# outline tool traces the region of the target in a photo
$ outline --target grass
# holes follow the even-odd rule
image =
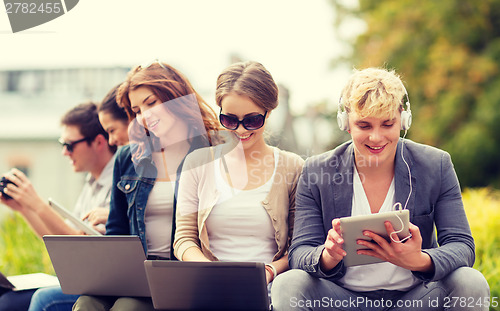
[[[0,271],[5,275],[14,275],[30,273],[42,272],[55,275],[53,269],[50,259],[43,242],[31,229],[26,223],[22,217],[16,214],[8,213],[2,213],[2,218],[0,222]]]
[[[500,231],[497,229],[500,222],[500,191],[487,188],[479,189],[466,189],[463,194],[463,200],[476,246],[476,261],[474,267],[483,273],[489,284],[491,292],[491,298],[496,297],[497,303],[500,299]],[[491,307],[490,310],[500,310],[500,306],[495,307]]]
[[[497,228],[500,221],[500,191],[487,188],[467,189],[463,192],[463,199],[466,211],[476,245],[476,261],[474,267],[483,273],[488,281],[491,291],[491,297],[496,297],[497,301],[500,300],[500,232]],[[12,275],[39,272],[54,274],[50,260],[42,240],[36,236],[20,216],[5,212],[4,219],[0,219],[0,271],[6,275]],[[489,309],[500,311],[500,306]]]

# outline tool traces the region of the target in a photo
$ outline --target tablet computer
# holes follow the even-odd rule
[[[399,238],[402,239],[410,235],[409,228],[409,211],[405,209],[401,210],[373,214],[356,216],[344,217],[340,218],[340,225],[344,242],[344,249],[347,253],[343,260],[346,267],[383,262],[383,260],[372,256],[357,254],[357,250],[362,249],[367,249],[363,246],[356,243],[357,239],[372,240],[363,235],[363,231],[367,230],[375,233],[391,241],[384,226],[385,221],[390,221]]]
[[[49,205],[58,213],[64,218],[70,221],[77,229],[82,230],[85,234],[90,235],[102,235],[102,234],[91,226],[75,216],[70,212],[55,201],[51,198],[49,198]]]

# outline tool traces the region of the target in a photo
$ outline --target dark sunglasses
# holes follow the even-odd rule
[[[221,125],[227,129],[232,130],[236,130],[240,124],[247,130],[256,130],[260,128],[264,125],[266,116],[267,114],[267,110],[264,115],[260,114],[244,117],[241,121],[236,117],[220,113],[219,118]],[[222,113],[222,108],[221,111]]]
[[[93,138],[86,137],[79,140],[75,141],[69,143],[62,140],[61,138],[58,140],[59,142],[63,147],[64,148],[65,146],[68,152],[73,152],[74,147],[79,143],[86,141],[91,141],[92,139]]]

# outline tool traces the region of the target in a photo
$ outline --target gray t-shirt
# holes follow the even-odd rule
[[[115,158],[117,156],[113,156],[103,169],[98,179],[95,179],[90,173],[87,175],[85,183],[76,203],[73,213],[77,217],[81,218],[91,210],[97,207],[103,207],[109,209],[111,197],[111,189],[113,177],[113,170]]]

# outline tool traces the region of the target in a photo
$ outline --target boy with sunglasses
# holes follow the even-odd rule
[[[85,103],[77,106],[66,113],[61,120],[63,129],[60,141],[63,147],[63,154],[69,158],[75,172],[88,172],[84,186],[75,206],[74,213],[81,218],[86,220],[98,230],[104,233],[104,227],[109,211],[110,193],[114,160],[115,147],[108,145],[108,135],[99,122],[96,105],[92,103]],[[4,194],[0,194],[0,202],[20,213],[40,237],[47,234],[84,234],[71,226],[38,195],[30,181],[24,173],[15,168],[3,175],[10,183],[4,189]],[[35,290],[16,292],[8,292],[0,297],[0,311],[27,310],[32,296]]]

